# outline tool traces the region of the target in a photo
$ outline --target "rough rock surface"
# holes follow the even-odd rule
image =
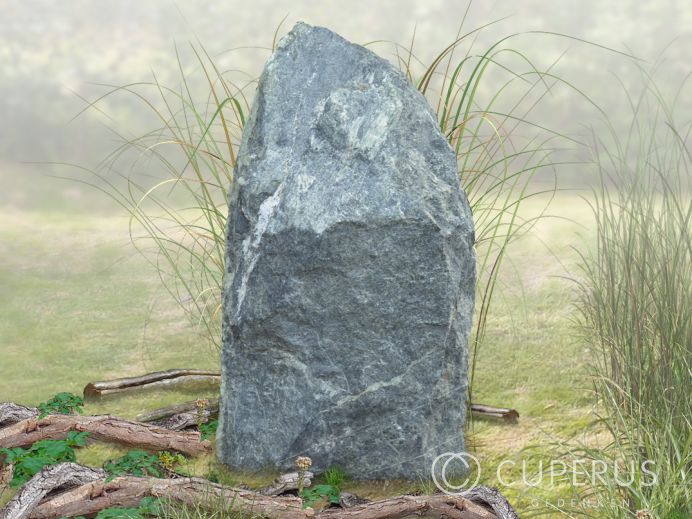
[[[326,29],[299,23],[283,38],[264,69],[239,152],[236,179],[230,191],[227,254],[223,299],[222,401],[217,445],[220,461],[239,469],[288,468],[298,454],[312,457],[316,471],[338,464],[354,479],[412,478],[429,473],[432,460],[442,452],[462,450],[466,387],[467,341],[472,316],[475,276],[472,218],[467,200],[459,186],[454,153],[440,133],[434,115],[423,98],[394,67],[365,48],[355,45]]]

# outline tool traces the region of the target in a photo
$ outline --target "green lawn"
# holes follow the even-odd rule
[[[487,339],[478,356],[473,401],[519,410],[521,417],[517,425],[503,425],[478,419],[473,424],[471,439],[473,451],[482,462],[482,481],[500,488],[520,512],[526,513],[541,507],[569,507],[567,501],[573,497],[569,485],[550,486],[546,479],[535,488],[523,483],[522,464],[526,463],[526,479],[532,482],[537,475],[537,462],[541,459],[548,464],[555,444],[567,439],[592,442],[598,438],[598,430],[591,425],[595,418],[586,363],[590,354],[575,332],[573,303],[575,296],[578,252],[590,246],[588,226],[592,219],[588,204],[577,196],[562,195],[552,204],[550,213],[556,216],[541,220],[533,231],[516,243],[510,253],[510,262],[501,274],[503,285],[492,314]],[[496,468],[504,460],[513,460],[514,470],[502,470],[502,479],[512,486],[504,486],[496,478]],[[540,208],[540,204],[531,204],[526,208],[533,213]]]
[[[128,242],[127,219],[120,217],[90,219],[86,216],[21,212],[4,212],[0,227],[0,325],[0,401],[10,400],[33,405],[60,391],[79,393],[87,382],[176,367],[197,366],[210,369],[216,365],[216,354],[188,323],[182,311],[160,286],[153,270]],[[152,402],[126,399],[108,402],[108,411],[130,417],[148,406]],[[156,395],[156,399],[177,400],[179,395]],[[94,406],[89,411],[104,411],[106,407]]]
[[[217,364],[216,352],[208,346],[159,284],[156,273],[129,244],[126,217],[3,210],[0,225],[0,400],[34,405],[63,390],[79,393],[87,382],[176,367],[214,368]],[[505,459],[517,460],[516,470],[503,472],[506,479],[518,478],[522,458],[535,468],[536,460],[546,455],[545,445],[575,436],[594,437],[597,432],[587,426],[593,418],[588,376],[584,366],[587,352],[572,329],[574,285],[564,277],[574,273],[575,247],[583,250],[590,233],[579,223],[590,222],[588,206],[576,195],[560,195],[551,212],[565,218],[543,219],[533,233],[515,244],[501,278],[502,284],[490,322],[488,336],[478,358],[473,401],[517,409],[522,417],[516,426],[476,420],[469,435],[469,444],[482,463],[482,482],[498,484],[494,477],[496,464]],[[85,406],[86,413],[107,413],[128,417],[160,405],[192,399],[198,394],[170,391],[107,400]],[[501,488],[523,515],[543,505],[542,501],[569,497],[569,488],[549,488],[546,483],[534,488],[518,483]],[[398,484],[384,483],[351,486],[364,495],[379,496],[403,489]],[[101,463],[118,449],[92,446],[80,455],[82,462]],[[208,471],[209,458],[194,471]],[[527,205],[527,214],[538,209],[538,204]],[[537,445],[537,451],[522,450]]]

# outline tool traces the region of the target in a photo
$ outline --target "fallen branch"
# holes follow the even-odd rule
[[[372,501],[353,494],[346,492],[341,491],[339,495],[339,505],[343,508],[351,508],[356,506],[366,504]]]
[[[226,487],[198,478],[162,479],[126,476],[117,478],[110,483],[95,482],[80,486],[38,506],[30,516],[36,519],[52,519],[82,515],[92,515],[105,508],[118,507],[136,507],[143,497],[150,496],[163,499],[167,502],[215,511],[223,508],[228,512],[246,512],[272,518],[291,519],[321,518],[328,519],[392,519],[405,517],[412,514],[451,519],[498,519],[495,515],[482,507],[459,496],[436,495],[432,496],[403,496],[381,501],[373,502],[347,509],[330,508],[318,513],[311,509],[302,509],[301,499],[292,496],[274,497],[264,496],[256,492]]]
[[[123,378],[106,381],[90,382],[84,387],[83,394],[85,399],[91,399],[126,391],[156,388],[157,389],[180,385],[220,383],[220,373],[213,371],[190,369],[173,369],[171,370],[151,373],[140,376]]]
[[[461,496],[473,502],[488,506],[492,509],[495,515],[500,519],[518,519],[518,516],[509,503],[496,488],[481,486],[477,486],[463,492]]]
[[[0,458],[0,496],[9,486],[13,478],[14,470],[14,464],[3,464],[4,460]]]
[[[46,468],[41,471],[22,487],[0,512],[0,519],[23,519],[28,517],[41,500],[52,491],[65,486],[80,486],[102,480],[107,476],[103,470],[94,469],[71,463],[61,463],[61,464]]]
[[[26,407],[21,405],[10,402],[2,402],[0,405],[0,427],[4,427],[30,418],[38,416],[38,410],[35,408]]]
[[[167,418],[150,422],[150,425],[152,425],[175,431],[181,431],[198,426],[199,418],[197,413],[187,412],[189,413],[180,413]],[[206,423],[210,417],[209,413],[204,411],[201,418],[202,423]]]
[[[392,519],[415,515],[452,519],[515,519],[517,515],[507,516],[497,515],[464,497],[439,494],[430,496],[402,496],[358,505],[348,509],[332,508],[319,512],[309,509],[302,509],[302,500],[293,496],[274,497],[248,490],[227,487],[197,478],[160,479],[122,476],[105,483],[105,472],[70,463],[63,463],[43,470],[33,477],[8,504],[0,513],[1,519],[55,519],[63,517],[86,516],[93,515],[106,508],[119,507],[137,507],[143,497],[162,498],[165,503],[189,506],[218,512],[221,507],[227,511],[250,513],[272,518],[291,519]],[[53,495],[58,489],[62,492]]]
[[[179,404],[165,407],[146,412],[141,414],[136,417],[136,420],[140,422],[153,422],[158,421],[180,414],[196,412],[197,408],[197,401],[195,400]],[[218,414],[219,408],[219,398],[214,399],[208,399],[205,409],[212,415]]]
[[[413,515],[451,519],[499,519],[493,513],[478,505],[460,496],[438,494],[427,496],[401,496],[384,500],[370,502],[345,509],[337,508],[329,508],[316,515],[321,519],[388,519],[401,518]]]
[[[505,420],[513,423],[517,421],[519,417],[519,413],[515,409],[502,408],[498,408],[481,404],[471,404],[471,411],[476,414],[483,416]]]
[[[284,474],[274,480],[270,486],[258,490],[257,492],[263,495],[270,496],[277,496],[293,490],[298,490],[299,473],[295,472]],[[303,487],[309,487],[311,484],[311,480],[314,474],[312,472],[306,471],[303,476]]]
[[[54,519],[63,517],[86,516],[95,514],[104,508],[119,507],[136,507],[143,497],[149,496],[162,499],[169,503],[175,503],[218,512],[221,507],[229,511],[240,511],[283,519],[304,519],[311,516],[310,511],[303,510],[301,500],[296,497],[270,497],[248,490],[230,488],[198,478],[163,479],[153,478],[141,478],[130,476],[119,477],[108,483],[101,481],[91,482],[63,493],[56,497],[39,505],[31,514],[31,518],[40,519]]]
[[[209,451],[211,447],[209,441],[200,441],[199,431],[174,431],[151,425],[128,421],[109,416],[50,415],[40,420],[30,418],[0,429],[0,448],[24,447],[44,439],[64,439],[70,431],[89,431],[90,438],[148,450],[171,450],[194,456]]]
[[[200,422],[205,423],[214,416],[218,415],[219,405],[219,399],[203,399],[158,409],[138,415],[137,421],[141,422],[145,422],[165,428],[173,430],[183,430],[189,428],[196,427]],[[202,408],[198,407],[200,402],[204,402]]]

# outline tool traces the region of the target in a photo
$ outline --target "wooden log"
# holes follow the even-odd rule
[[[293,490],[298,490],[299,475],[298,472],[290,472],[292,473],[283,474],[272,482],[272,484],[257,491],[260,494],[268,496],[277,496]],[[312,472],[306,471],[303,476],[303,487],[309,487],[311,484],[311,480],[314,475]]]
[[[164,479],[123,476],[105,484],[99,481],[86,484],[63,493],[54,498],[39,505],[29,516],[34,519],[52,519],[81,515],[92,515],[105,508],[118,507],[136,507],[143,497],[150,496],[163,499],[168,502],[216,511],[225,507],[227,511],[251,513],[271,518],[292,519],[303,519],[314,517],[321,519],[395,519],[413,515],[451,519],[499,519],[493,513],[460,496],[435,495],[431,496],[404,496],[373,502],[347,509],[329,508],[317,513],[311,509],[302,509],[302,501],[294,496],[273,497],[265,496],[252,491],[226,487],[197,478]]]
[[[128,391],[136,390],[164,388],[192,384],[220,384],[220,374],[215,371],[188,369],[173,369],[169,370],[151,373],[139,376],[122,378],[106,381],[90,382],[84,387],[83,394],[85,399],[92,399]]]
[[[510,517],[498,516],[464,497],[439,494],[428,496],[402,496],[363,504],[346,509],[329,508],[318,513],[311,509],[302,509],[301,499],[291,496],[275,497],[248,490],[227,487],[197,478],[162,479],[122,476],[106,483],[104,471],[87,468],[71,463],[64,463],[42,470],[30,480],[0,513],[1,519],[54,519],[65,517],[93,515],[106,508],[119,507],[137,507],[143,497],[161,498],[167,503],[191,506],[214,511],[224,508],[228,511],[249,513],[271,518],[292,519],[320,518],[325,519],[392,519],[415,515],[452,519],[510,519]],[[55,496],[50,493],[57,490],[63,490]]]
[[[499,408],[481,404],[471,404],[471,410],[472,412],[481,416],[499,419],[514,423],[519,419],[519,414],[515,409]]]
[[[354,494],[347,492],[341,491],[339,495],[339,505],[343,508],[350,508],[371,502],[371,500],[363,498]]]
[[[2,460],[0,457],[0,496],[9,486],[13,478],[14,470],[14,465],[12,464],[4,465]]]
[[[137,421],[142,422],[152,422],[161,420],[178,414],[194,412],[196,413],[197,407],[197,400],[160,408],[140,414],[136,418]],[[219,408],[219,398],[214,399],[208,399],[205,409],[207,409],[212,416],[218,414]]]
[[[320,519],[394,519],[406,517],[413,515],[453,519],[498,519],[493,513],[478,505],[460,496],[453,496],[441,494],[426,496],[400,496],[384,500],[370,502],[344,509],[340,508],[329,508],[316,515]]]
[[[17,494],[0,511],[0,519],[26,519],[45,496],[56,489],[66,486],[80,486],[103,480],[107,474],[102,470],[86,467],[73,463],[62,463],[44,469],[37,474],[19,490]]]
[[[187,429],[195,427],[198,425],[199,418],[197,414],[198,413],[188,412],[174,415],[163,419],[150,422],[151,425],[177,431],[181,431]],[[205,411],[202,417],[202,422],[205,423],[209,420],[209,413]]]
[[[463,492],[461,496],[473,502],[482,504],[492,509],[493,513],[500,519],[518,519],[518,516],[511,506],[498,489],[484,486],[477,486]]]
[[[241,511],[273,518],[290,519],[305,519],[315,514],[310,510],[303,510],[301,500],[296,497],[277,497],[265,496],[253,491],[227,487],[197,478],[160,479],[156,478],[141,478],[130,476],[121,476],[106,484],[101,481],[89,483],[63,493],[56,497],[41,504],[35,508],[30,517],[36,519],[55,519],[63,517],[86,516],[95,514],[104,508],[117,507],[136,507],[143,497],[149,496],[163,499],[168,502],[216,511],[223,507],[230,511]]]
[[[206,423],[213,417],[218,415],[219,405],[219,399],[201,399],[204,403],[200,418],[200,414],[198,405],[201,400],[197,400],[158,409],[138,415],[137,421],[148,423],[173,430],[182,430],[197,426],[199,422]]]
[[[4,427],[39,415],[38,410],[35,408],[27,407],[10,402],[0,402],[0,427]]]
[[[0,448],[24,447],[42,439],[64,439],[70,431],[89,431],[90,438],[153,451],[170,450],[193,456],[209,451],[211,447],[210,441],[200,441],[200,434],[196,431],[174,431],[151,425],[128,421],[106,415],[96,416],[66,415],[50,415],[40,420],[31,418],[0,429]]]

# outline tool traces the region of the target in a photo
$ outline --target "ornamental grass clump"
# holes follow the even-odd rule
[[[692,493],[689,483],[689,470],[692,465],[692,267],[692,158],[690,140],[692,121],[679,121],[676,103],[668,103],[652,78],[646,76],[646,85],[640,97],[632,99],[633,121],[628,133],[623,135],[614,134],[611,142],[599,138],[593,143],[602,184],[594,192],[593,212],[597,225],[597,240],[594,251],[582,255],[578,305],[580,330],[592,353],[591,362],[595,391],[602,415],[600,422],[608,431],[611,440],[605,448],[585,448],[574,454],[603,463],[609,467],[624,466],[633,482],[625,484],[612,477],[598,478],[585,492],[585,496],[598,503],[596,510],[584,510],[612,518],[648,516],[672,518],[690,517]]]
[[[123,92],[138,99],[155,116],[160,126],[134,139],[123,139],[123,145],[106,158],[95,173],[99,178],[98,186],[129,212],[132,243],[151,261],[166,289],[218,349],[221,341],[220,311],[224,263],[227,192],[232,183],[238,150],[257,80],[234,70],[224,71],[202,47],[190,47],[196,67],[189,73],[179,53],[180,85],[170,86],[155,81],[116,87],[89,106],[98,105],[101,99]],[[555,149],[574,145],[574,141],[531,120],[532,114],[557,84],[571,88],[552,71],[556,63],[542,69],[511,45],[527,34],[511,34],[482,49],[477,36],[494,25],[495,21],[464,33],[461,28],[455,39],[426,65],[415,57],[413,42],[409,47],[383,42],[369,45],[375,50],[395,51],[395,64],[428,100],[435,113],[440,129],[457,155],[460,185],[468,195],[474,217],[478,275],[475,325],[470,342],[472,364],[468,375],[472,384],[478,350],[483,341],[501,267],[513,241],[531,228],[539,217],[526,220],[519,215],[523,200],[547,193],[531,181],[543,170],[551,177],[556,164]],[[163,180],[146,182],[152,175],[125,175],[125,189],[113,173],[125,169],[137,171],[146,159],[149,170],[163,170]],[[556,36],[544,33],[531,36],[544,39]],[[277,44],[276,33],[270,50]]]

